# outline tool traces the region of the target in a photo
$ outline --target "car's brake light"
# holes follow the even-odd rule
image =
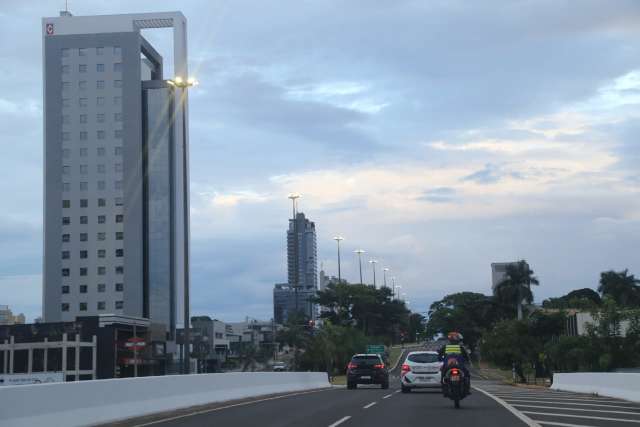
[[[355,369],[359,366],[357,364],[350,362],[347,367],[350,370]]]
[[[384,369],[385,365],[383,364],[376,364],[372,367],[374,367],[374,369]]]
[[[411,369],[409,365],[407,364],[403,364],[401,368],[401,369],[402,374],[405,374],[411,371]]]

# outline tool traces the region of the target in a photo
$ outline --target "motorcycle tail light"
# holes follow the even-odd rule
[[[459,370],[454,368],[454,369],[451,370],[451,374],[452,376],[456,376],[460,375],[460,371]]]

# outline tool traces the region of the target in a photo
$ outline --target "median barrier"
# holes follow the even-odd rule
[[[594,394],[640,402],[640,373],[562,373],[554,374],[551,389],[562,391],[567,391]]]
[[[74,382],[0,387],[0,426],[22,427],[49,426],[86,426],[194,406],[271,394],[293,392],[330,387],[326,373],[314,372],[257,372],[253,373],[232,373],[164,376],[98,380]]]

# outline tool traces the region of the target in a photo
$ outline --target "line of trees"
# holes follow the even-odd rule
[[[627,271],[608,271],[601,273],[598,291],[587,288],[572,291],[563,296],[542,301],[542,309],[525,307],[524,319],[518,321],[517,308],[519,300],[529,304],[534,300],[530,285],[539,283],[533,273],[523,261],[508,268],[505,280],[497,286],[492,296],[469,292],[448,295],[430,306],[426,335],[444,334],[452,330],[459,330],[465,337],[465,341],[472,349],[475,355],[505,369],[514,368],[522,381],[528,371],[534,371],[539,376],[546,376],[555,371],[603,371],[621,368],[640,366],[640,281]],[[594,320],[583,336],[567,336],[567,316],[570,310],[589,312]]]

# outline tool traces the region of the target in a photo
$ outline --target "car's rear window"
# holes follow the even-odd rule
[[[377,364],[381,362],[379,357],[377,356],[355,356],[352,358],[352,362],[362,365],[372,365]]]
[[[430,363],[437,362],[438,360],[438,356],[437,354],[427,353],[418,353],[416,354],[410,354],[407,358],[409,361],[417,363]]]

